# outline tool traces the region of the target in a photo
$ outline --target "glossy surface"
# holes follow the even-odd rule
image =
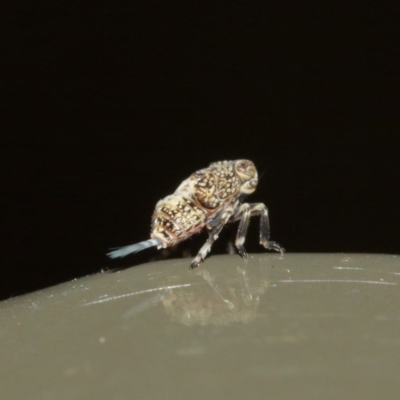
[[[269,253],[252,255],[246,263],[238,256],[212,256],[199,268],[188,272],[189,259],[172,260],[146,264],[114,273],[106,273],[88,277],[0,303],[0,393],[2,398],[17,399],[240,399],[398,399],[400,391],[400,256],[337,254],[285,254],[285,258]]]

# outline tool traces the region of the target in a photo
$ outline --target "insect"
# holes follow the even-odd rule
[[[233,161],[222,161],[213,163],[207,168],[201,169],[182,182],[173,194],[166,197],[157,203],[151,221],[151,239],[131,245],[119,248],[107,254],[110,258],[122,257],[155,246],[159,249],[170,247],[187,239],[206,227],[209,237],[189,266],[191,269],[195,268],[205,259],[213,244],[217,239],[223,227],[228,223],[239,221],[239,225],[235,242],[235,246],[242,257],[247,259],[247,255],[244,244],[251,216],[260,215],[260,244],[267,249],[278,251],[282,256],[285,250],[277,243],[269,240],[270,227],[267,207],[262,203],[242,203],[245,196],[254,192],[258,183],[258,176],[256,168],[253,162],[248,160],[237,160]]]

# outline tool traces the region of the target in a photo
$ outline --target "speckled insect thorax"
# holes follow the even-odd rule
[[[213,163],[207,168],[198,171],[182,182],[175,192],[158,202],[152,217],[151,238],[159,238],[163,243],[163,247],[167,247],[184,240],[198,232],[214,219],[221,215],[225,208],[232,206],[238,199],[240,195],[253,192],[257,184],[257,172],[253,162],[246,160],[239,160],[235,161],[224,161]]]

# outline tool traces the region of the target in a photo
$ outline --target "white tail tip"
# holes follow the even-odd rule
[[[127,256],[129,254],[138,252],[150,247],[156,246],[160,244],[160,241],[157,239],[149,239],[145,241],[144,241],[131,245],[119,248],[108,253],[107,252],[107,256],[113,259]]]

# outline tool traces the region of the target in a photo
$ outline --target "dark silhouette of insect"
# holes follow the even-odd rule
[[[269,240],[270,227],[267,207],[262,203],[242,203],[245,196],[255,191],[258,183],[258,175],[254,163],[248,160],[237,160],[235,161],[224,161],[212,163],[209,167],[198,171],[182,182],[173,194],[166,197],[157,203],[151,220],[151,239],[117,249],[107,254],[111,258],[119,258],[156,245],[158,249],[170,247],[186,239],[199,232],[205,227],[208,231],[208,239],[191,263],[189,268],[195,268],[204,260],[225,224],[240,220],[235,243],[238,253],[244,258],[248,258],[244,246],[245,238],[251,216],[260,215],[260,244],[267,249],[278,251],[283,255],[284,249],[277,243]]]

